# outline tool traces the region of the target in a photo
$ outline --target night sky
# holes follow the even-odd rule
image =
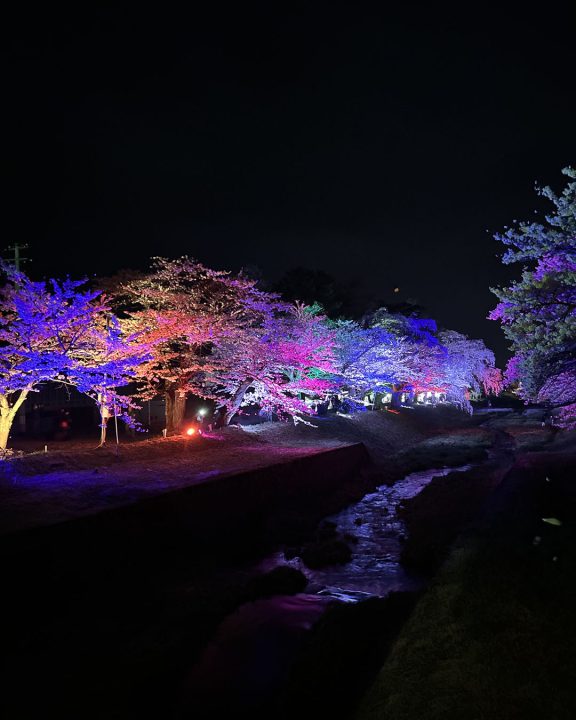
[[[502,360],[505,343],[498,325],[483,319],[495,301],[487,286],[506,283],[518,270],[500,266],[501,248],[491,235],[516,218],[530,218],[535,208],[546,208],[534,193],[534,182],[562,187],[561,167],[576,163],[576,109],[574,81],[574,15],[541,4],[538,13],[510,16],[475,5],[476,18],[408,6],[404,16],[392,15],[383,2],[377,12],[364,12],[351,3],[340,13],[332,6],[298,12],[297,7],[230,15],[225,6],[214,6],[213,14],[177,14],[161,9],[147,15],[140,7],[80,7],[76,12],[28,8],[5,22],[5,103],[8,185],[5,244],[27,242],[33,262],[27,269],[33,276],[109,274],[122,267],[144,268],[150,255],[189,255],[213,267],[233,269],[255,264],[271,282],[296,265],[321,269],[366,291],[397,299],[414,298],[442,325],[484,338]]]

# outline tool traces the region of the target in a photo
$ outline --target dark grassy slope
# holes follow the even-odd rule
[[[523,456],[492,500],[483,524],[459,539],[449,560],[403,630],[379,676],[357,715],[358,720],[425,720],[439,718],[443,720],[521,720],[531,719],[562,720],[576,717],[576,505],[575,456],[544,454]],[[541,518],[558,518],[562,525],[550,525]]]

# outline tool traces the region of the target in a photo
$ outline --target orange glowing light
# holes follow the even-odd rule
[[[190,436],[194,435],[196,431],[195,428],[188,428],[186,432],[187,435]]]

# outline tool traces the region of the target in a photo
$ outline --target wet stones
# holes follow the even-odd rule
[[[293,595],[304,592],[308,581],[305,575],[297,569],[287,565],[277,567],[269,572],[250,579],[245,589],[243,600],[245,601],[278,595]]]
[[[340,534],[335,523],[328,521],[323,521],[318,528],[313,539],[301,548],[299,555],[306,566],[311,569],[317,569],[332,565],[344,564],[350,561],[352,557],[351,545],[357,543],[357,538],[351,533]]]

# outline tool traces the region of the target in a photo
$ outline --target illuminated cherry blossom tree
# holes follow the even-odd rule
[[[187,396],[191,393],[208,396],[212,390],[207,389],[206,378],[221,366],[215,363],[215,349],[221,345],[241,345],[245,338],[271,313],[283,306],[274,295],[259,291],[254,280],[222,271],[212,270],[186,256],[175,260],[154,257],[150,273],[119,284],[114,293],[118,303],[128,309],[125,313],[127,326],[152,348],[150,359],[138,367],[139,398],[148,399],[160,394],[165,397],[166,425],[169,433],[177,432],[182,424]]]
[[[341,384],[352,391],[353,398],[360,399],[366,392],[390,389],[401,370],[401,354],[398,350],[402,342],[384,328],[365,328],[353,320],[341,320],[333,323],[336,333],[336,350],[339,360]]]
[[[117,318],[106,307],[106,313],[93,318],[93,322],[88,326],[82,343],[72,350],[71,355],[72,362],[58,380],[74,386],[81,392],[89,396],[96,402],[101,420],[101,431],[100,444],[104,445],[106,441],[108,423],[111,418],[120,419],[132,428],[141,428],[133,416],[133,411],[138,410],[139,406],[130,395],[122,393],[118,390],[135,382],[142,364],[149,361],[154,346],[153,342],[143,340],[140,333],[129,333],[125,323]]]
[[[495,367],[494,353],[488,349],[480,339],[471,339],[460,333],[453,331],[444,331],[439,334],[439,338],[446,351],[444,359],[444,368],[441,383],[448,401],[452,402],[464,410],[471,412],[471,406],[469,400],[470,390],[478,393],[483,392],[487,394],[498,394],[502,388],[501,371]]]
[[[369,391],[386,391],[392,394],[394,405],[398,405],[402,391],[417,392],[436,388],[440,371],[441,352],[438,344],[431,344],[396,334],[388,329],[379,326],[364,328],[351,321],[342,321],[337,324],[337,332],[339,352],[341,356],[342,380],[352,391],[358,397]]]
[[[111,407],[126,408],[130,401],[118,395],[117,388],[126,384],[134,374],[135,368],[143,358],[143,347],[136,338],[124,335],[104,299],[98,292],[83,290],[84,281],[65,280],[61,281],[33,282],[25,274],[7,266],[1,266],[6,280],[0,291],[0,447],[5,450],[15,415],[29,394],[43,382],[54,381],[72,385],[95,399],[101,409]]]
[[[504,233],[495,237],[508,247],[502,258],[505,264],[520,263],[522,267],[521,279],[504,288],[491,289],[500,301],[488,318],[501,322],[514,354],[507,370],[507,380],[521,382],[521,394],[528,400],[554,400],[553,396],[565,398],[567,409],[572,405],[561,386],[564,381],[571,387],[572,371],[569,366],[573,358],[576,344],[576,171],[567,167],[562,172],[569,180],[561,195],[557,195],[548,187],[541,189],[538,193],[553,203],[553,212],[544,218],[545,222],[526,222],[516,223]],[[570,411],[561,414],[566,424]]]
[[[469,391],[500,392],[500,372],[494,365],[494,357],[481,340],[471,340],[457,332],[449,331],[437,334],[435,321],[392,314],[382,309],[368,319],[372,326],[364,327],[352,321],[339,321],[334,323],[337,333],[337,346],[340,359],[342,382],[350,388],[358,399],[368,391],[389,391],[392,395],[394,405],[399,405],[401,394],[406,393],[412,397],[418,393],[431,391],[445,393],[448,400],[470,412]]]
[[[553,375],[545,381],[540,390],[537,398],[539,402],[545,402],[552,406],[555,410],[554,416],[554,422],[561,427],[572,430],[576,429],[576,362],[572,361],[566,364],[561,372]]]
[[[214,353],[214,368],[210,374],[210,382],[217,387],[215,395],[222,397],[225,410],[223,423],[227,424],[242,406],[258,405],[261,409],[291,418],[295,422],[308,422],[305,417],[313,412],[304,398],[324,397],[329,390],[335,387],[333,377],[338,371],[334,350],[335,332],[327,326],[325,319],[312,308],[297,304],[290,307],[269,307],[261,323],[245,328],[242,332],[231,335],[218,344]]]
[[[402,393],[407,393],[412,397],[420,392],[435,391],[441,390],[440,384],[442,375],[444,351],[437,337],[437,326],[433,319],[406,316],[396,313],[389,313],[386,308],[382,308],[367,318],[368,326],[374,329],[385,329],[395,340],[395,349],[396,367],[390,390],[392,394],[392,405],[399,406]]]

